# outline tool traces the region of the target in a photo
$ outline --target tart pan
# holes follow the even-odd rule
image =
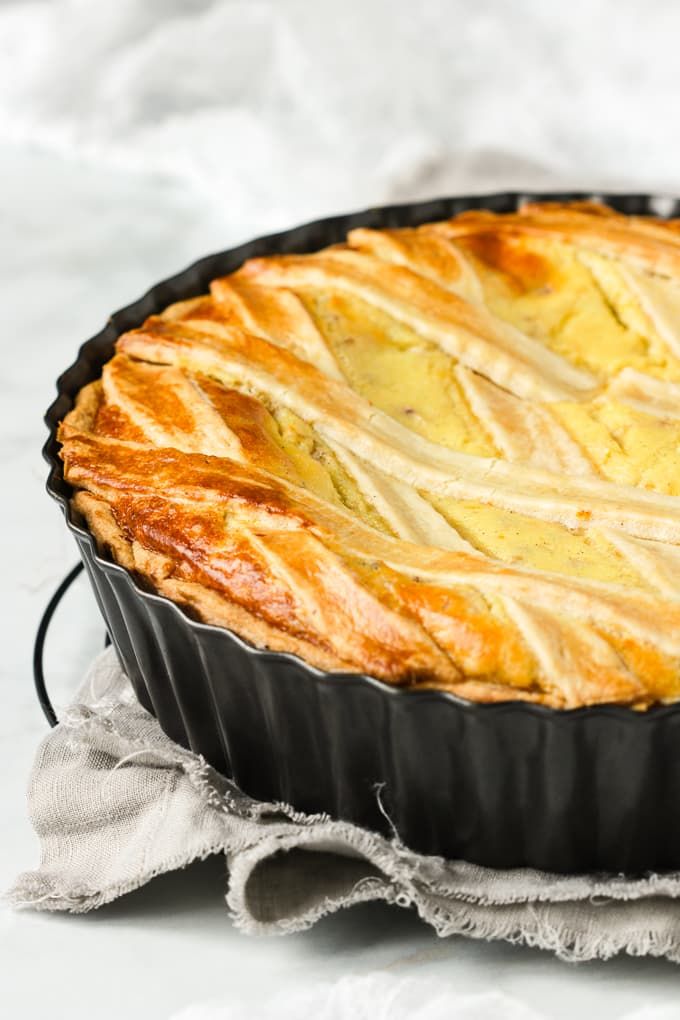
[[[645,195],[529,194],[503,193],[376,208],[314,222],[204,258],[112,316],[105,328],[82,347],[75,362],[58,380],[58,396],[45,415],[50,434],[43,453],[50,466],[47,489],[63,510],[68,528],[74,535],[112,641],[139,699],[171,738],[199,753],[256,799],[286,802],[308,813],[321,812],[390,834],[393,826],[403,843],[419,852],[461,859],[496,868],[530,867],[559,872],[607,871],[633,873],[680,868],[680,704],[654,707],[643,714],[618,705],[558,710],[521,702],[486,705],[468,702],[443,691],[398,689],[365,675],[322,672],[293,655],[257,649],[230,631],[194,621],[170,600],[144,589],[132,574],[100,553],[83,520],[70,507],[71,490],[64,478],[55,432],[82,386],[98,377],[119,335],[171,303],[206,292],[212,278],[234,271],[245,259],[268,254],[312,251],[344,239],[347,231],[357,226],[398,227],[446,218],[475,207],[510,212],[526,200],[601,199],[625,214],[680,216],[680,200]]]

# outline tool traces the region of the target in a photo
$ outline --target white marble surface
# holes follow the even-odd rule
[[[493,2],[476,3],[468,17],[462,3],[411,4],[282,2],[274,19],[271,5],[200,1],[201,16],[191,27],[159,14],[161,3],[128,0],[106,7],[77,0],[7,4],[0,2],[0,241],[1,287],[0,461],[2,465],[2,656],[0,888],[36,861],[37,847],[25,815],[24,790],[33,752],[45,729],[31,686],[30,659],[33,632],[48,596],[76,557],[75,546],[44,490],[43,417],[57,374],[70,363],[81,341],[101,327],[107,313],[194,258],[256,232],[352,205],[469,188],[563,184],[675,187],[680,146],[663,126],[679,92],[675,53],[680,8],[670,3],[523,4],[528,17],[512,25]],[[221,864],[214,861],[168,877],[90,917],[15,914],[0,906],[0,1015],[9,1017],[132,1018],[235,1016],[240,1002],[256,1017],[314,985],[379,974],[388,989],[406,977],[424,981],[417,991],[423,1002],[446,989],[451,1017],[568,1018],[576,1014],[680,1020],[677,967],[660,961],[627,959],[573,967],[522,947],[438,939],[407,912],[372,905],[326,920],[308,933],[277,939],[249,939],[232,929],[222,901],[225,880]],[[102,627],[84,582],[78,583],[56,619],[46,655],[51,687],[63,699],[102,640]],[[367,985],[341,986],[329,1018],[343,1015],[337,1002],[368,996]],[[155,145],[139,147],[140,132],[151,123]],[[189,11],[190,3],[174,0],[164,10]],[[239,90],[244,80],[256,82],[245,98]],[[646,10],[653,14],[641,43]]]

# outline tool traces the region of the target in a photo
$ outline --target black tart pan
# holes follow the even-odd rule
[[[82,386],[98,377],[119,335],[171,303],[206,292],[211,278],[234,271],[247,258],[274,253],[312,251],[344,239],[353,226],[398,227],[446,218],[475,207],[510,212],[527,199],[552,200],[601,199],[625,214],[679,216],[680,200],[644,195],[526,194],[506,193],[446,199],[373,209],[314,222],[204,258],[185,271],[153,287],[144,297],[113,315],[103,331],[82,346],[76,361],[58,380],[58,396],[45,415],[50,434],[43,452],[50,466],[47,489],[61,507],[78,546],[113,644],[140,700],[172,739],[198,752],[256,799],[285,801],[306,812],[322,812],[388,833],[390,828],[376,796],[405,844],[418,851],[500,868],[527,866],[558,872],[604,871],[634,873],[680,868],[680,705],[658,706],[642,714],[622,706],[600,706],[562,711],[520,702],[486,705],[467,702],[444,692],[396,689],[368,676],[324,673],[292,655],[257,649],[228,630],[193,621],[171,601],[143,589],[128,571],[100,554],[82,519],[71,510],[55,433]]]

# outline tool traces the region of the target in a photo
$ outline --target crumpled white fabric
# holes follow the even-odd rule
[[[593,187],[632,185],[663,190],[675,187],[680,144],[675,128],[679,75],[675,42],[680,34],[680,6],[672,0],[577,0],[561,5],[532,0],[510,5],[499,0],[419,0],[346,0],[341,5],[290,0],[123,0],[97,5],[88,0],[33,0],[0,5],[0,139],[37,142],[69,155],[150,174],[166,174],[189,183],[229,217],[234,236],[268,230],[330,211],[468,189],[549,186],[557,181]]]
[[[155,876],[217,853],[225,854],[228,873],[227,906],[236,925],[251,934],[284,934],[310,927],[323,916],[356,903],[377,900],[416,910],[439,936],[461,935],[529,944],[574,961],[611,957],[619,953],[661,956],[680,963],[680,873],[666,873],[633,880],[620,876],[563,876],[528,870],[499,871],[414,853],[398,841],[322,815],[306,816],[286,805],[254,802],[196,755],[172,742],[138,702],[111,648],[97,657],[76,702],[61,713],[61,723],[46,736],[38,751],[29,787],[29,812],[41,846],[40,867],[19,877],[9,897],[17,906],[44,910],[82,912],[97,908],[150,881]]]
[[[383,971],[363,976],[349,975],[332,984],[311,982],[308,986],[288,995],[277,995],[258,1007],[258,1020],[301,1020],[311,1016],[317,1020],[469,1020],[547,1020],[547,1016],[504,993],[495,991],[452,997],[449,984],[428,978],[406,977],[399,978]],[[230,1000],[192,1005],[173,1015],[169,1020],[252,1020],[252,1004]],[[680,1006],[647,1006],[620,1014],[619,1020],[680,1020]]]
[[[349,975],[332,984],[312,982],[305,988],[284,996],[278,995],[258,1008],[258,1020],[301,1020],[313,1017],[317,1020],[454,1020],[543,1020],[544,1015],[502,993],[488,992],[457,997],[452,1003],[451,989],[447,984],[429,979],[406,977],[398,978],[386,973],[377,972],[366,976]],[[252,1004],[230,1001],[191,1005],[174,1015],[169,1020],[252,1020]],[[675,1017],[656,1015],[647,1017],[627,1016],[621,1020],[679,1020]]]

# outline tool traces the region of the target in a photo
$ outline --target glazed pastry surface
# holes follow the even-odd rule
[[[122,336],[100,379],[85,388],[61,427],[62,456],[77,508],[103,548],[140,580],[202,621],[228,627],[258,646],[296,653],[319,668],[366,673],[399,685],[437,687],[477,701],[529,700],[562,709],[610,701],[639,708],[680,697],[680,222],[624,217],[598,204],[528,205],[512,215],[478,211],[416,228],[351,231],[346,243],[313,254],[262,257],[211,283],[210,294],[174,305]]]

